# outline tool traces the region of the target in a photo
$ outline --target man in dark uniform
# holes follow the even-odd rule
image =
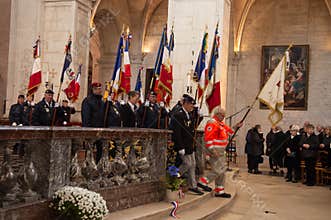
[[[151,91],[148,96],[148,100],[147,100],[141,105],[137,111],[138,117],[139,115],[140,127],[145,128],[158,128],[159,122],[159,113],[160,109],[156,102],[156,93],[152,91]]]
[[[105,105],[102,99],[102,90],[101,83],[100,83],[94,82],[96,83],[92,83],[92,94],[85,98],[82,103],[82,109],[81,113],[82,121],[82,127],[104,127],[104,123]]]
[[[35,107],[34,98],[34,94],[30,94],[28,93],[26,97],[26,101],[24,103],[24,110],[27,123],[27,125],[32,125],[32,115]]]
[[[97,127],[101,128],[104,127],[105,105],[105,104],[102,99],[103,98],[102,93],[102,87],[101,83],[95,82],[96,83],[92,83],[92,94],[91,94],[83,100],[82,105],[81,118],[82,116],[82,127]],[[95,144],[97,150],[96,155],[96,163],[98,163],[102,156],[102,142],[101,140],[97,140],[94,144]]]
[[[59,126],[71,126],[71,114],[74,114],[76,111],[74,107],[70,107],[67,99],[62,101],[62,106],[59,107],[57,111],[57,120],[56,125]]]
[[[27,123],[24,111],[24,95],[19,95],[17,101],[17,103],[12,105],[10,109],[9,115],[9,119],[12,126],[22,126],[27,124]]]
[[[169,129],[173,130],[172,129],[172,123],[174,114],[179,111],[182,107],[184,98],[188,97],[190,95],[186,94],[183,94],[182,98],[178,101],[176,105],[171,109],[169,113],[170,121]]]
[[[125,104],[121,106],[121,114],[123,123],[123,127],[137,127],[138,125],[137,108],[137,104],[139,100],[140,96],[140,95],[138,92],[134,91],[130,91],[128,94],[128,102]]]
[[[183,100],[183,104],[180,110],[174,113],[172,123],[173,123],[172,128],[173,132],[174,148],[178,153],[181,157],[182,163],[179,167],[180,173],[181,174],[187,173],[188,179],[189,191],[190,191],[198,195],[204,194],[197,187],[197,183],[195,175],[196,164],[194,148],[193,149],[194,137],[194,131],[195,125],[189,113],[193,111],[195,102],[191,96],[186,96]]]
[[[58,105],[53,99],[54,92],[52,90],[48,89],[45,91],[44,98],[40,102],[36,104],[34,111],[32,115],[32,125],[37,126],[49,126],[52,124],[53,116],[55,110],[58,106]]]
[[[107,116],[107,122],[106,127],[121,127],[122,121],[121,122],[121,117],[118,103],[117,102],[113,100],[114,93],[112,93],[111,96],[108,97],[107,100],[106,106],[108,105],[108,107],[106,107],[106,109],[108,111]]]
[[[11,106],[9,115],[9,119],[12,126],[19,126],[28,125],[28,123],[26,115],[24,111],[24,95],[19,95],[17,101],[17,103]],[[17,142],[13,147],[13,153],[22,156],[24,155],[24,144],[20,142]]]

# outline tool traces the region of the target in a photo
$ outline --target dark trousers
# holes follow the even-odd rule
[[[286,157],[287,169],[287,175],[288,179],[292,180],[293,177],[295,180],[299,180],[300,176],[299,171],[300,173],[300,169],[298,159],[295,157]],[[294,172],[294,176],[293,174]]]
[[[269,166],[272,171],[273,168],[273,160],[269,155]]]
[[[255,156],[248,154],[247,156],[247,160],[248,168],[249,170],[253,170],[258,171],[258,157],[260,156]]]
[[[305,158],[306,173],[307,179],[307,184],[315,184],[316,178],[315,176],[316,174],[315,168],[316,160],[315,158]]]

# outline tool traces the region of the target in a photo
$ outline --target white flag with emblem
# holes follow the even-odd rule
[[[275,125],[281,120],[283,116],[284,102],[284,83],[286,67],[287,62],[286,61],[286,56],[284,56],[281,60],[260,92],[259,96],[258,97],[261,102],[268,106],[268,108],[272,111],[269,115],[269,119],[273,125]]]

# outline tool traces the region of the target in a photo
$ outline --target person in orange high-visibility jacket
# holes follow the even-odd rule
[[[224,177],[226,169],[225,153],[225,149],[228,144],[229,136],[233,135],[234,131],[230,127],[226,125],[223,121],[225,117],[225,110],[220,107],[217,107],[214,112],[213,118],[206,123],[205,130],[205,134],[204,138],[207,151],[210,155],[210,160],[209,160],[212,170],[208,174],[208,175],[199,179],[198,186],[206,191],[213,191],[207,184],[215,180],[215,189],[214,189],[216,197],[229,198],[231,197],[231,194],[225,193],[224,188]],[[243,123],[239,123],[234,127],[241,127]]]

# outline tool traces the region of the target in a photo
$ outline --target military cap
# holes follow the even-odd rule
[[[150,96],[156,96],[158,94],[156,93],[157,92],[151,91],[149,93]]]
[[[45,92],[45,94],[54,94],[54,93],[51,89],[47,89]]]
[[[190,96],[185,94],[183,96],[183,101],[186,103],[195,104],[195,100]]]

